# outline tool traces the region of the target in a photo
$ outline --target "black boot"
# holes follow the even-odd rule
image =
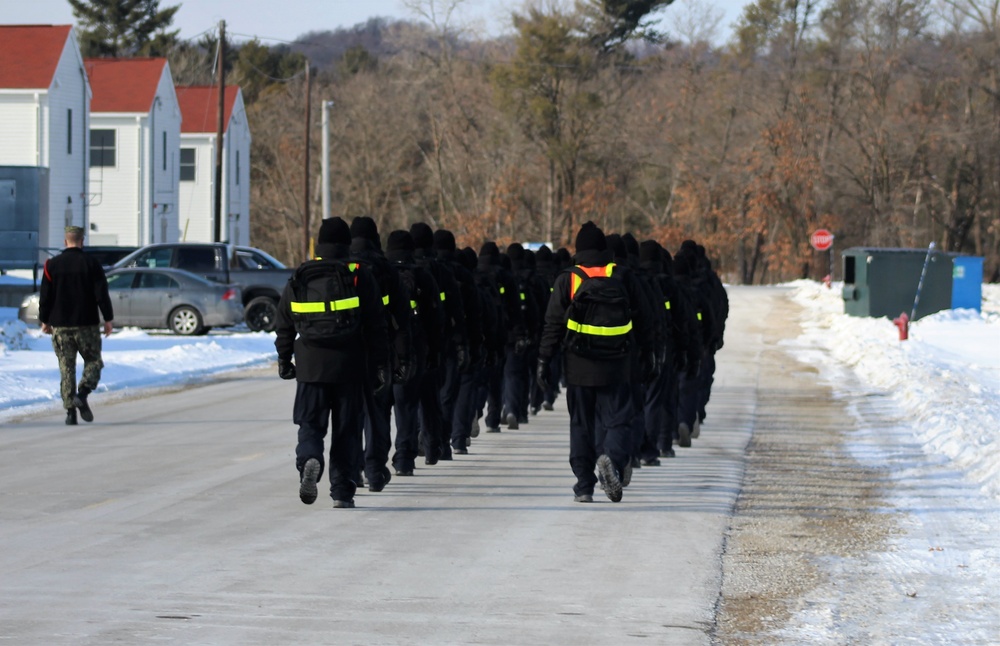
[[[87,387],[82,386],[74,397],[73,402],[75,406],[79,409],[80,417],[86,422],[92,422],[94,418],[91,410],[87,402],[87,398],[91,391]]]
[[[75,408],[67,409],[65,423],[67,425],[77,425],[77,412]]]

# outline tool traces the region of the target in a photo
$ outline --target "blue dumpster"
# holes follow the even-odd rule
[[[957,309],[962,308],[975,310],[981,312],[982,298],[982,282],[984,258],[969,256],[955,256],[953,260],[952,295],[951,309]]]

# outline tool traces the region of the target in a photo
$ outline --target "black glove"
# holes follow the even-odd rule
[[[405,384],[412,380],[415,374],[415,362],[408,359],[399,359],[395,370],[393,374],[393,382],[397,384]]]
[[[377,394],[382,392],[391,383],[388,366],[384,365],[380,365],[375,368],[374,377],[375,381],[374,386],[374,392]]]
[[[470,366],[470,359],[469,346],[464,343],[457,343],[455,347],[456,353],[457,367],[460,372],[466,372]]]
[[[545,357],[539,357],[536,369],[536,380],[539,387],[543,392],[547,392],[549,390],[551,379],[551,372],[550,359]]]
[[[295,366],[290,358],[283,359],[279,358],[278,363],[278,374],[281,379],[288,380],[296,379],[296,371]]]

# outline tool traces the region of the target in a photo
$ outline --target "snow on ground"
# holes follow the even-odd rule
[[[830,289],[802,280],[791,285],[794,298],[805,307],[802,336],[785,344],[790,353],[813,364],[853,415],[855,430],[847,437],[852,457],[886,475],[887,520],[899,530],[884,549],[870,548],[848,556],[830,555],[820,564],[832,585],[812,593],[808,603],[781,631],[781,643],[956,644],[976,646],[1000,642],[1000,448],[1000,285],[984,285],[983,311],[942,311],[911,324],[908,341],[899,341],[899,331],[890,320],[844,316],[839,284]]]

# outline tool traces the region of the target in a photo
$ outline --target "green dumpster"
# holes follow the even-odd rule
[[[911,314],[928,250],[915,249],[854,247],[842,252],[844,284],[842,290],[846,314],[863,317],[897,317],[902,313]],[[933,251],[930,255],[917,309],[912,318],[913,320],[952,307],[953,254]]]

